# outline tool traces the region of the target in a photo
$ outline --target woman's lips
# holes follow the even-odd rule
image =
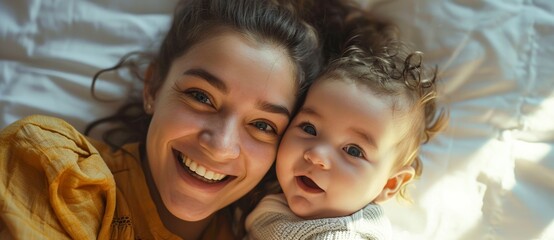
[[[226,175],[221,173],[217,173],[207,169],[203,166],[200,165],[182,153],[176,150],[173,150],[179,166],[181,166],[184,171],[184,173],[204,183],[211,184],[216,184],[226,182],[230,180],[235,178],[234,176]]]
[[[181,153],[179,153],[178,158],[182,164],[187,167],[189,171],[193,172],[195,176],[202,180],[205,180],[209,182],[216,182],[221,180],[227,176],[227,175],[214,172],[205,168],[204,166],[198,164],[194,161],[187,157]]]
[[[312,193],[320,193],[325,191],[319,187],[313,180],[306,176],[297,176],[296,179],[296,181],[300,188],[307,192]]]

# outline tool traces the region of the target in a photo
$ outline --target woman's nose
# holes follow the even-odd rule
[[[328,170],[331,166],[331,160],[330,160],[332,152],[330,147],[325,145],[317,145],[307,149],[304,153],[304,159],[308,162],[322,169]]]
[[[240,137],[238,120],[231,117],[221,117],[215,116],[212,121],[207,122],[204,129],[200,132],[199,139],[199,143],[203,148],[209,152],[216,161],[223,161],[231,159],[236,159],[240,154]]]

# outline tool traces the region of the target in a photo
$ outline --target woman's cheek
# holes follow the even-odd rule
[[[248,143],[253,145],[249,148],[248,148],[251,152],[249,161],[248,165],[253,166],[252,169],[257,169],[261,170],[255,175],[264,176],[267,171],[271,166],[275,160],[277,148],[277,144],[267,143],[253,143]]]

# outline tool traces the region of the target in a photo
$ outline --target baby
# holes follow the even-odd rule
[[[421,53],[417,52],[409,54],[403,45],[390,42],[377,49],[365,49],[354,37],[341,57],[334,60],[309,89],[304,103],[283,136],[277,155],[276,173],[284,194],[267,196],[247,218],[246,229],[251,239],[391,239],[391,226],[379,204],[397,195],[405,197],[405,185],[421,173],[421,162],[419,158],[419,148],[444,126],[447,120],[446,114],[437,111],[435,104],[436,93],[435,72],[427,72],[422,65]]]

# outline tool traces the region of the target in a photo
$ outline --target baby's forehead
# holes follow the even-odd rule
[[[338,125],[353,124],[358,128],[372,128],[376,122],[384,128],[391,128],[396,129],[397,134],[406,132],[412,124],[413,116],[409,103],[404,99],[399,99],[394,94],[390,94],[374,91],[372,87],[365,84],[361,84],[348,78],[326,77],[328,78],[321,78],[311,86],[308,92],[308,97],[300,109],[300,113],[319,116],[328,118],[327,121],[335,120]]]

